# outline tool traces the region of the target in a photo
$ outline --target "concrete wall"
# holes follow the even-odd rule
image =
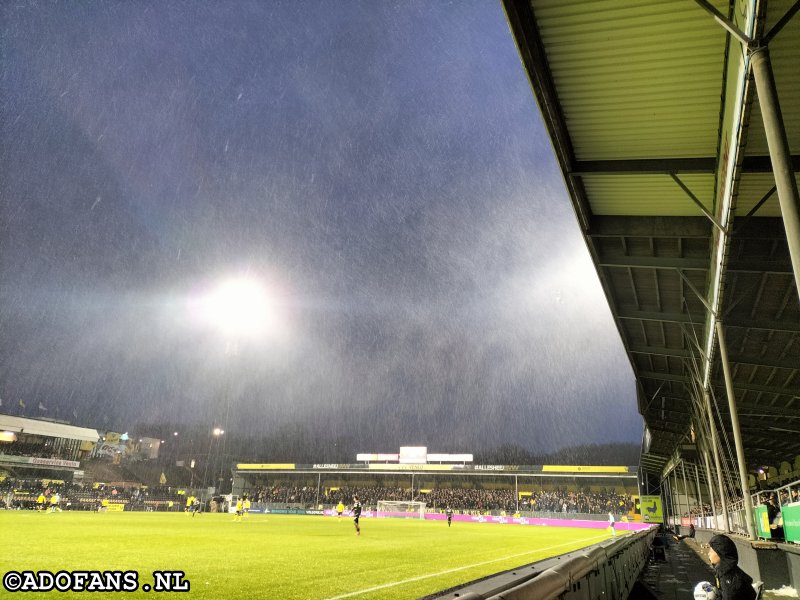
[[[627,598],[648,560],[655,531],[652,529],[618,537],[585,549],[543,561],[478,581],[458,589],[436,596],[437,600],[592,600],[599,598]]]

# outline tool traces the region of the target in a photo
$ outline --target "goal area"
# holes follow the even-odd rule
[[[417,501],[397,501],[379,500],[377,504],[377,509],[376,513],[378,518],[391,518],[424,519],[426,503]]]

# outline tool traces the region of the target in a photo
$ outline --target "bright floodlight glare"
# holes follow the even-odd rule
[[[216,436],[218,436],[224,434],[224,430],[221,430],[223,429],[217,427],[213,430],[213,434]]]
[[[205,315],[208,321],[219,327],[225,334],[236,336],[257,334],[265,328],[269,319],[269,304],[266,292],[262,285],[252,279],[241,278],[229,280],[221,285],[207,297],[204,303]]]

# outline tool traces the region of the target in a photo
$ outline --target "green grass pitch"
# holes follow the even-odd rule
[[[252,514],[240,523],[223,514],[204,514],[194,517],[181,513],[115,513],[0,511],[3,550],[0,554],[0,575],[9,571],[114,570],[138,570],[139,590],[132,594],[97,592],[59,592],[14,594],[26,598],[149,598],[173,595],[166,592],[143,592],[142,584],[153,584],[153,571],[184,571],[190,586],[189,595],[198,599],[271,598],[286,600],[326,600],[350,598],[361,600],[415,599],[498,572],[585,547],[610,537],[607,530],[465,523],[455,523],[449,529],[445,522],[389,519],[362,519],[362,536],[356,536],[351,518],[264,515]],[[0,588],[0,598],[12,595]]]

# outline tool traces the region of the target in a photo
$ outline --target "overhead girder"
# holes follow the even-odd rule
[[[618,308],[617,315],[620,319],[639,320],[688,324],[696,324],[703,323],[706,317],[705,314],[697,314],[693,315],[688,313],[678,312],[654,311],[641,310],[626,308]]]
[[[639,354],[652,355],[671,357],[684,359],[685,358],[695,358],[691,350],[674,348],[654,346],[634,345],[628,348],[629,353]]]
[[[588,237],[643,238],[658,238],[711,239],[711,226],[705,218],[701,217],[616,216],[604,216],[592,215],[589,228],[587,233]]]
[[[785,386],[778,386],[764,385],[735,381],[732,382],[735,389],[747,391],[759,392],[796,397],[800,397],[800,388],[797,388]],[[714,387],[724,387],[726,382],[714,380],[710,382]]]
[[[598,266],[606,268],[639,268],[669,270],[686,270],[707,271],[711,269],[710,258],[669,257],[628,255],[601,253],[597,258]],[[792,269],[790,260],[767,260],[745,259],[731,259],[726,269],[731,272],[779,274],[792,275]]]
[[[745,316],[741,316],[731,315],[724,318],[723,322],[725,327],[733,327],[751,329],[757,329],[782,332],[800,333],[800,323],[795,323],[788,321],[777,321],[762,319],[750,319]]]
[[[734,355],[729,357],[730,364],[737,364],[775,368],[781,368],[795,370],[800,369],[800,365],[798,359],[794,358],[789,358],[785,359],[779,358],[772,358],[756,357],[748,355]]]
[[[800,397],[800,388],[796,388],[784,386],[776,386],[764,385],[734,381],[733,384],[734,388],[741,390],[759,392],[796,397]],[[639,371],[637,374],[640,378],[683,383],[688,384],[691,378],[690,374],[682,375],[649,371]],[[725,387],[724,381],[711,381],[710,383],[715,387]]]
[[[655,257],[649,256],[614,255],[603,253],[598,256],[597,262],[598,266],[609,268],[642,268],[672,270],[682,269],[683,270],[692,270],[707,271],[710,267],[708,258]]]
[[[663,322],[686,324],[699,324],[705,322],[705,315],[680,312],[652,311],[627,308],[617,308],[617,317],[622,319]],[[731,327],[766,330],[780,332],[800,333],[800,323],[794,323],[787,321],[778,321],[763,319],[749,318],[733,315],[724,317],[724,326]]]
[[[568,174],[576,176],[586,175],[621,174],[648,174],[695,173],[714,173],[718,162],[717,157],[682,157],[680,158],[649,159],[588,160],[584,161],[574,161],[573,166]],[[767,156],[745,156],[742,162],[742,173],[772,173],[771,157]],[[800,172],[800,155],[792,155],[791,159],[794,172]]]

